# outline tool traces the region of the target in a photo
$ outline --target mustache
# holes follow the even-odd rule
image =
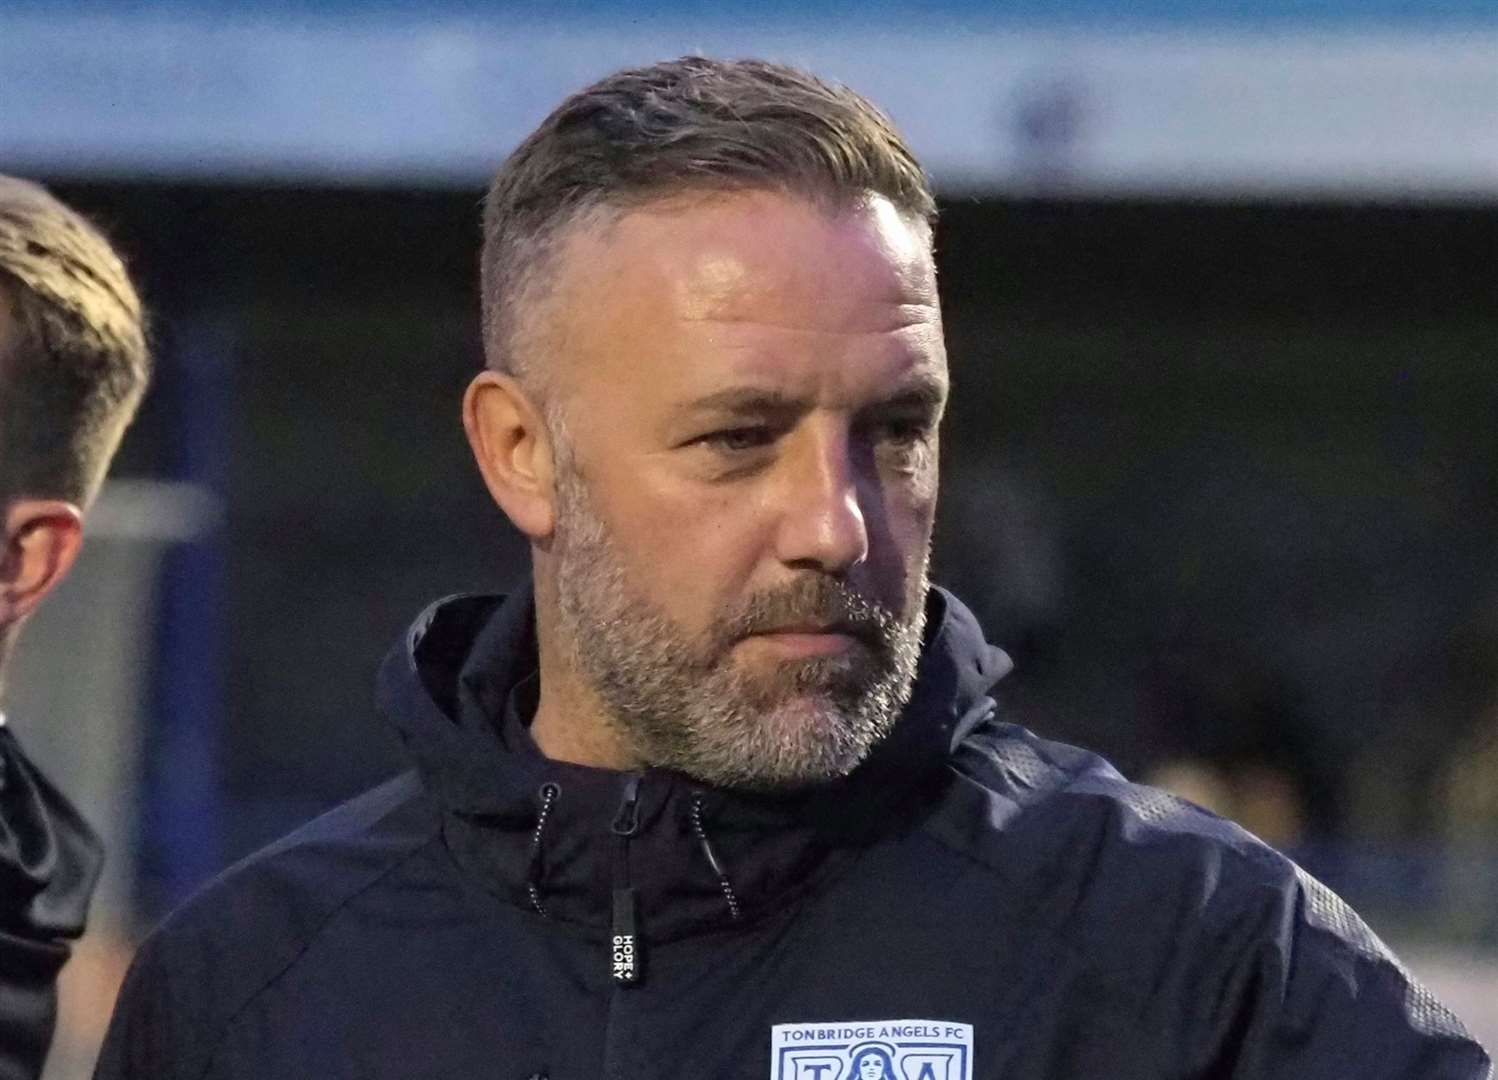
[[[719,623],[720,644],[725,647],[751,635],[775,631],[786,627],[812,625],[847,634],[876,647],[886,647],[894,640],[901,625],[899,617],[887,607],[839,579],[819,575],[754,594],[745,601],[741,608]]]

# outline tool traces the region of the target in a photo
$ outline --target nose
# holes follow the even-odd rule
[[[787,456],[780,518],[777,535],[777,555],[784,565],[797,569],[810,569],[841,576],[869,558],[869,534],[860,491],[860,472],[846,433],[809,433],[798,452]]]

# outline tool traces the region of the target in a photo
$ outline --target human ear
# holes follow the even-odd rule
[[[21,498],[11,501],[4,514],[4,548],[0,555],[0,625],[9,626],[22,620],[31,613],[72,567],[82,546],[82,513],[76,505],[62,500]]]
[[[554,486],[554,463],[550,439],[541,412],[515,377],[486,369],[472,380],[463,398],[463,422],[468,441],[490,494],[516,527],[532,540],[544,540],[552,533],[555,523]]]

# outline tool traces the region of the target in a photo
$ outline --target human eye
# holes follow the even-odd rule
[[[703,476],[716,481],[736,480],[759,474],[773,460],[775,443],[780,433],[774,426],[764,423],[740,423],[732,426],[713,429],[688,441],[687,448],[695,453],[695,466]]]
[[[755,424],[738,426],[715,430],[698,437],[694,442],[709,449],[729,455],[745,454],[770,445],[774,439],[774,433],[768,425]]]
[[[928,444],[936,425],[934,420],[923,413],[891,413],[886,416],[879,416],[873,423],[873,435],[880,446],[897,449],[907,449]]]
[[[908,446],[928,441],[933,427],[929,418],[922,416],[899,416],[889,418],[881,423],[881,437],[884,442],[897,446]]]
[[[893,414],[878,419],[871,427],[875,449],[880,458],[898,470],[913,471],[923,463],[931,445],[935,430],[935,420],[926,414]]]

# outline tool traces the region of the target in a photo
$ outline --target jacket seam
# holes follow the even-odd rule
[[[1046,925],[1041,916],[1014,902],[1007,890],[1011,878],[1000,867],[966,849],[942,834],[933,824],[940,811],[928,816],[921,826],[921,832],[940,848],[966,863],[982,870],[990,878],[1003,887],[995,900],[1011,913],[1016,925],[1028,927],[1044,932],[1061,950],[1074,957],[1084,957],[1088,954],[1082,947],[1071,942],[1053,928]],[[954,766],[948,765],[954,776],[983,787],[981,780]],[[1119,974],[1111,969],[1106,969],[1107,977],[1112,978]]]
[[[348,894],[327,912],[286,961],[263,981],[224,1021],[205,1060],[203,1067],[196,1075],[196,1080],[205,1080],[217,1062],[217,1057],[234,1026],[245,1012],[298,964],[336,916],[350,903],[381,883],[390,875],[428,848],[436,836],[430,832],[421,842],[398,858],[361,887]]]
[[[1339,953],[1359,964],[1366,964],[1383,977],[1393,976],[1397,983],[1402,984],[1406,998],[1418,987],[1426,992],[1440,1017],[1454,1023],[1456,1030],[1438,1030],[1427,1026],[1423,1029],[1416,1028],[1406,1000],[1399,1003],[1401,1012],[1412,1030],[1427,1038],[1446,1041],[1459,1040],[1463,1036],[1486,1054],[1489,1050],[1477,1042],[1463,1020],[1441,1000],[1434,997],[1424,983],[1385,945],[1381,951],[1372,952],[1361,949],[1333,929],[1296,914],[1306,938],[1314,939],[1318,947],[1332,954]],[[1296,907],[1307,902],[1303,884],[1298,881]],[[1292,957],[1302,942],[1291,942]],[[1285,988],[1288,993],[1289,975],[1287,971]]]

